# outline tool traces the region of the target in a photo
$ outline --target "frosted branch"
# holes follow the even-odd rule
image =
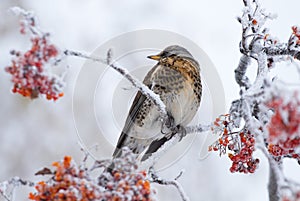
[[[277,47],[278,48],[271,47],[273,48],[264,48],[265,53],[269,56],[290,56],[298,60],[300,60],[300,50],[291,50],[287,48]]]
[[[150,176],[152,180],[151,182],[161,184],[159,185],[173,186],[177,189],[183,201],[189,201],[189,199],[187,195],[185,193],[182,187],[178,181],[176,180],[178,177],[178,176],[173,180],[166,180],[159,177],[153,168],[152,166],[149,170],[149,176]]]
[[[167,119],[168,116],[166,111],[166,107],[162,100],[161,100],[159,95],[155,93],[145,85],[136,78],[131,75],[127,70],[115,62],[111,62],[111,52],[109,49],[108,54],[106,59],[98,58],[89,56],[80,52],[73,51],[69,50],[64,50],[64,54],[68,56],[74,56],[83,58],[102,63],[107,65],[112,68],[118,72],[128,80],[132,85],[140,90],[142,94],[146,96],[151,99],[158,108],[160,115],[162,119],[163,120]]]
[[[24,180],[18,177],[13,177],[13,178],[7,181],[1,182],[0,185],[0,193],[4,198],[5,200],[9,201],[13,200],[13,192],[16,187],[21,186],[27,186],[32,187],[36,184],[35,183],[30,181]]]
[[[277,164],[275,164],[275,161],[270,161],[269,159],[269,181],[268,185],[269,201],[278,201],[280,200],[280,196],[278,182],[279,178],[278,174],[276,170],[277,166]]]
[[[212,125],[204,125],[198,124],[200,125],[190,126],[186,127],[185,130],[186,128],[186,133],[189,134],[196,133],[200,133],[205,132],[210,130],[211,126]]]
[[[248,67],[250,64],[250,57],[246,56],[247,55],[242,55],[240,59],[239,65],[238,66],[235,70],[235,79],[236,81],[239,85],[241,87],[249,88],[251,84],[250,83],[249,78],[245,75]]]
[[[23,33],[27,30],[29,30],[32,34],[37,35],[45,35],[45,36],[49,34],[50,33],[43,33],[43,31],[37,26],[37,22],[36,17],[33,12],[25,10],[19,7],[13,7],[8,10],[10,11],[16,15],[19,16],[23,17],[23,19],[21,19],[21,33]]]

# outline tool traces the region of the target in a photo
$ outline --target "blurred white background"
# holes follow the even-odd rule
[[[229,108],[231,100],[238,96],[238,88],[234,80],[234,70],[238,63],[240,54],[238,46],[241,32],[241,28],[235,17],[241,14],[242,1],[233,0],[223,1],[213,0],[209,1],[203,0],[185,1],[175,0],[157,1],[159,0],[148,1],[130,0],[126,1],[66,0],[47,0],[43,1],[23,0],[0,0],[0,48],[1,52],[0,65],[2,69],[0,73],[0,92],[1,96],[0,115],[0,182],[15,176],[33,180],[40,179],[32,175],[42,167],[49,166],[54,161],[60,160],[64,155],[72,155],[78,162],[82,159],[72,113],[72,96],[77,76],[85,60],[73,58],[68,59],[70,69],[66,78],[67,84],[64,97],[56,102],[51,102],[41,99],[32,101],[10,93],[11,84],[10,77],[3,70],[10,62],[9,49],[25,49],[28,44],[24,37],[18,34],[18,20],[6,10],[12,6],[19,6],[35,12],[39,18],[41,27],[52,34],[52,41],[61,47],[78,50],[89,53],[108,40],[125,32],[143,29],[159,29],[171,31],[185,36],[201,47],[208,55],[215,65],[223,83],[226,99],[225,105]],[[268,167],[262,154],[256,153],[261,159],[260,167],[255,174],[248,175],[240,174],[233,174],[229,172],[230,162],[227,157],[219,158],[218,154],[212,154],[204,160],[198,160],[201,144],[206,136],[197,136],[194,144],[187,154],[176,164],[160,173],[167,178],[175,178],[181,169],[186,169],[185,173],[180,180],[188,196],[193,200],[205,201],[210,200],[224,200],[229,201],[242,200],[246,201],[259,200],[267,200],[267,189]],[[283,41],[288,39],[292,25],[300,24],[299,0],[262,0],[261,4],[270,12],[278,14],[278,19],[270,23],[271,32]],[[176,191],[171,187],[157,187],[159,200],[180,200]],[[279,67],[276,71],[281,78],[293,79],[298,80],[297,73],[293,67],[285,65]],[[286,161],[286,175],[299,181],[299,166],[293,161]],[[24,195],[20,193],[15,200],[25,200]],[[93,134],[96,130],[90,129],[89,136]],[[81,108],[82,112],[86,109]]]

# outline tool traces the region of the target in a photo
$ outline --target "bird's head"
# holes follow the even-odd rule
[[[156,55],[152,55],[147,57],[147,58],[159,61],[162,59],[164,59],[170,57],[179,57],[187,59],[191,59],[194,60],[193,56],[184,48],[180,46],[176,45],[171,45],[173,46],[169,46],[163,50],[163,51]]]
[[[165,66],[170,66],[174,68],[183,68],[192,67],[189,69],[197,70],[201,70],[199,69],[199,65],[198,63],[191,54],[190,52],[189,52],[184,48],[180,46],[176,45],[171,45],[173,46],[169,46],[163,50],[163,51],[156,55],[152,55],[147,57],[154,60],[157,60],[159,63],[164,65]],[[191,65],[184,65],[184,63],[188,63]]]

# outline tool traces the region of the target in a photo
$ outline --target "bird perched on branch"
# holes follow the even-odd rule
[[[150,98],[145,96],[139,90],[137,93],[131,107],[123,129],[118,141],[117,146],[113,154],[114,159],[121,156],[123,147],[127,147],[135,154],[139,160],[144,161],[154,153],[159,150],[162,146],[178,132],[185,134],[185,127],[194,117],[199,107],[201,99],[202,89],[199,64],[187,50],[180,46],[174,45],[166,48],[157,55],[147,57],[159,62],[149,71],[144,79],[143,83],[160,96],[165,105],[168,116],[166,120],[162,121],[157,107]]]

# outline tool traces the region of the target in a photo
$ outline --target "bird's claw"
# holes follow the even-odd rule
[[[168,114],[168,118],[165,121],[162,126],[161,133],[165,135],[165,137],[169,139],[170,138],[179,133],[180,137],[179,141],[180,141],[185,137],[187,133],[185,128],[183,126],[179,125],[176,125],[175,127],[174,119],[172,115]]]
[[[174,123],[174,119],[172,115],[168,114],[168,118],[165,119],[162,125],[161,132],[163,134],[167,136],[169,133],[169,135],[173,133]]]
[[[180,136],[179,142],[180,141],[184,138],[182,137],[185,137],[187,133],[185,128],[183,126],[179,125],[178,124],[175,128],[175,130],[173,132],[174,135],[177,134]]]

